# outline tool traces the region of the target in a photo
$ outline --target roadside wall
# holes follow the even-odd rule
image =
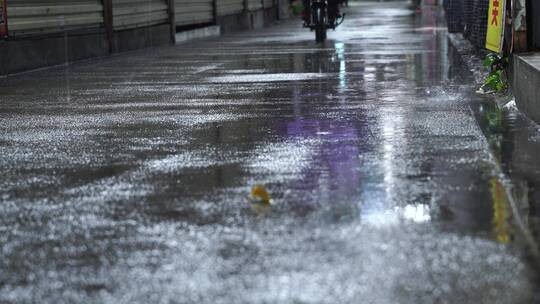
[[[516,105],[521,112],[540,125],[540,53],[537,53],[540,49],[540,0],[507,0],[504,34],[503,52],[504,56],[509,56],[510,61],[507,71],[511,92],[515,97]],[[453,33],[463,33],[463,37],[467,38],[476,48],[475,52],[480,55],[484,52],[486,37],[488,19],[489,0],[445,0],[445,8],[449,31]],[[476,69],[482,65],[478,63]]]
[[[246,29],[258,28],[270,24],[285,14],[279,12],[288,9],[288,0],[73,0],[69,1],[47,0],[0,0],[0,75],[8,74],[95,57],[105,56],[114,53],[154,46],[175,44],[175,32],[218,25],[223,33]]]

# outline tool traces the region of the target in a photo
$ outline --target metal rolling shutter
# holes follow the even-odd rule
[[[244,0],[216,0],[217,2],[217,12],[218,16],[223,16],[236,14],[241,13],[244,9]]]
[[[213,20],[213,0],[175,0],[175,13],[176,25],[181,25],[198,24],[212,22]]]
[[[264,8],[270,8],[274,6],[274,1],[272,0],[263,0],[263,4]]]
[[[100,0],[69,0],[65,1],[51,0],[9,0],[7,8],[7,14],[9,18],[9,34],[13,36],[29,34],[33,34],[52,33],[75,29],[98,28],[103,24],[103,7]]]
[[[113,0],[113,26],[115,30],[121,30],[142,27],[160,24],[164,24],[168,22],[168,6],[165,0]]]
[[[260,0],[248,0],[247,5],[248,6],[247,9],[251,11],[258,10],[263,8],[262,1]]]

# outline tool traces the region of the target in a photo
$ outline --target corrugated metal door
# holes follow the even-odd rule
[[[244,0],[216,0],[217,2],[217,15],[219,16],[223,16],[237,14],[241,13],[244,9]]]
[[[274,0],[263,0],[263,4],[264,8],[270,8],[274,6]]]
[[[64,1],[52,0],[9,0],[7,7],[7,15],[9,19],[9,35],[13,36],[29,34],[36,34],[61,32],[67,30],[78,29],[95,28],[100,27],[103,23],[103,7],[100,0],[68,0]]]
[[[166,0],[112,0],[113,8],[113,26],[115,30],[120,30],[129,29],[148,26],[168,23],[168,6]]]
[[[247,5],[248,6],[247,9],[251,11],[262,9],[263,5],[262,4],[262,0],[248,0]]]
[[[213,21],[213,0],[175,0],[175,15],[176,25],[182,25],[199,24],[211,22]]]

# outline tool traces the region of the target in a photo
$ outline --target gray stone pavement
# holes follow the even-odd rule
[[[270,28],[172,47],[155,48],[109,58],[0,79],[0,264],[0,303],[533,303],[536,299],[536,271],[526,260],[495,160],[469,103],[475,85],[452,64],[445,30],[436,10],[426,8],[418,15],[402,3],[355,3],[348,9],[346,22],[321,45],[314,44],[314,34],[301,28],[297,19]],[[247,197],[253,184],[265,184],[274,202],[264,214],[250,207]]]

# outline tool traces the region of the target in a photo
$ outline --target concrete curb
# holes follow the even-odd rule
[[[537,123],[540,123],[540,55],[536,53],[528,53],[530,54],[516,55],[513,56],[513,79],[512,86],[514,89],[517,107],[528,117]]]
[[[468,70],[473,74],[475,82],[478,86],[482,85],[485,80],[489,74],[487,70],[483,68],[482,59],[483,56],[487,55],[487,51],[480,51],[475,48],[472,43],[465,39],[461,33],[451,33],[447,35],[450,42],[458,52],[462,60],[465,64]]]
[[[533,258],[535,265],[540,259],[540,246],[533,236],[531,230],[527,227],[526,222],[519,210],[514,193],[514,188],[511,176],[503,169],[502,165],[498,162],[494,156],[494,151],[490,150],[491,162],[494,166],[494,174],[503,186],[505,191],[505,195],[510,206],[513,221],[527,246],[530,254]],[[479,87],[483,84],[489,73],[483,66],[483,58],[488,51],[479,51],[467,40],[460,34],[448,34],[449,43],[455,48],[465,66],[472,74],[474,79],[474,83]],[[501,108],[506,98],[493,95],[487,98],[491,98],[497,107]],[[475,114],[475,110],[471,108],[473,115],[477,121],[478,128],[483,132],[487,143],[487,136],[478,118]]]
[[[215,26],[210,26],[202,28],[191,30],[176,33],[175,37],[175,41],[176,45],[184,43],[190,41],[208,38],[219,37],[221,34],[221,30],[219,25],[213,25]]]

